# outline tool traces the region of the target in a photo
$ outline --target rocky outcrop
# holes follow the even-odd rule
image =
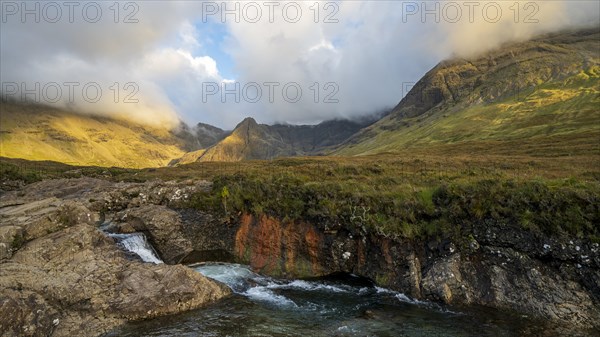
[[[425,242],[392,240],[374,235],[353,234],[344,230],[325,232],[310,224],[299,222],[283,222],[264,216],[257,218],[251,215],[243,215],[235,238],[234,253],[239,260],[264,273],[287,277],[303,277],[328,274],[336,272],[346,272],[368,277],[380,285],[409,294],[413,297],[455,305],[479,305],[519,312],[532,316],[586,328],[600,328],[600,303],[597,290],[600,271],[598,244],[576,240],[568,240],[561,244],[555,239],[534,236],[519,229],[496,224],[487,224],[475,232],[470,244],[459,245],[447,240]],[[553,255],[550,250],[562,251]]]
[[[208,279],[184,266],[163,264],[156,265],[133,260],[118,248],[114,240],[100,231],[97,225],[110,208],[132,207],[131,217],[142,222],[148,232],[153,234],[156,242],[165,243],[161,254],[174,262],[191,249],[190,243],[169,232],[180,233],[175,223],[169,218],[171,214],[160,205],[148,206],[143,203],[150,201],[173,203],[181,201],[190,185],[156,183],[148,184],[115,184],[93,179],[72,179],[74,180],[47,181],[32,185],[14,194],[8,193],[0,197],[0,334],[4,336],[96,336],[124,322],[178,313],[205,305],[231,293],[228,287]]]
[[[29,242],[14,255],[12,259],[2,264],[0,271],[0,318],[1,330],[8,336],[48,336],[96,335],[115,325],[128,320],[135,320],[182,312],[207,304],[228,294],[228,288],[211,281],[183,266],[155,265],[127,260],[112,240],[90,225],[80,224]],[[18,318],[14,318],[14,307],[20,308]]]
[[[179,217],[177,212],[161,205],[146,205],[137,208],[129,209],[118,213],[114,220],[119,221],[119,225],[113,231],[119,233],[125,233],[140,232],[145,233],[153,247],[158,251],[162,260],[169,264],[177,264],[193,250],[190,240],[183,235],[183,225]]]
[[[43,335],[93,334],[125,321],[178,312],[199,306],[225,295],[228,290],[180,266],[152,265],[131,260],[97,229],[97,222],[112,222],[108,229],[118,233],[144,232],[165,261],[169,263],[189,263],[207,261],[230,261],[248,264],[255,270],[269,275],[292,278],[319,276],[342,272],[368,277],[379,285],[400,291],[415,298],[461,306],[482,306],[515,312],[557,323],[570,334],[577,329],[600,329],[600,246],[587,240],[545,236],[500,223],[483,222],[474,227],[471,236],[460,241],[443,238],[424,240],[391,239],[362,231],[352,233],[342,227],[327,230],[309,222],[280,220],[272,217],[244,214],[225,220],[197,210],[182,208],[193,193],[211,188],[208,182],[182,182],[115,183],[84,178],[41,182],[0,196],[0,267],[0,323],[8,335]],[[5,320],[6,315],[14,315],[14,320]]]

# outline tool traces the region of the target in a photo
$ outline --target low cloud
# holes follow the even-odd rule
[[[120,2],[117,11],[112,2],[77,2],[72,23],[62,2],[63,17],[55,23],[47,20],[55,18],[50,7],[36,24],[33,14],[22,16],[22,7],[15,15],[13,5],[21,6],[21,2],[3,1],[0,59],[2,88],[5,94],[22,85],[30,91],[40,84],[38,99],[48,104],[48,97],[39,97],[53,92],[47,83],[56,83],[63,89],[63,97],[53,104],[86,113],[124,116],[146,124],[175,126],[180,118],[189,123],[206,122],[229,129],[248,115],[262,122],[314,123],[331,118],[356,117],[395,106],[410,86],[439,61],[452,56],[471,57],[510,41],[524,40],[539,34],[577,26],[599,24],[600,3],[589,1],[451,2],[347,1],[295,2],[286,7],[286,2],[270,9],[264,2],[254,2],[264,12],[257,22],[250,2],[239,3],[239,18],[234,17],[235,2],[227,2],[229,12],[223,16],[221,2],[191,1],[171,2]],[[88,94],[93,95],[96,85],[103,90],[100,99],[93,103],[82,93],[77,91],[70,101],[65,83],[79,83],[78,91],[88,84]],[[233,64],[231,71],[236,78],[225,78],[220,71],[229,61]],[[94,12],[96,4],[102,7],[102,17],[96,22],[88,22]],[[302,14],[296,21],[295,13],[298,7]],[[87,6],[89,10],[86,18],[81,10]],[[214,54],[215,40],[220,53]],[[41,13],[45,2],[39,2]],[[36,93],[29,92],[27,97],[32,98]]]

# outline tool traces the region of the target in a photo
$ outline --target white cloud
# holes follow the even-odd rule
[[[213,95],[209,101],[203,101],[203,83],[227,83],[230,88],[233,79],[224,79],[219,71],[220,56],[210,55],[202,42],[224,40],[219,37],[203,35],[202,18],[202,2],[183,1],[179,2],[152,1],[138,2],[137,23],[114,23],[109,3],[103,3],[104,17],[96,23],[62,21],[57,23],[22,23],[10,16],[0,29],[2,44],[0,63],[2,82],[82,82],[98,82],[104,90],[103,100],[92,105],[79,98],[74,106],[84,112],[126,114],[132,118],[153,124],[174,124],[179,117],[189,122],[201,121],[230,128],[247,116],[252,116],[263,122],[307,123],[338,117],[353,117],[396,105],[407,87],[442,59],[453,55],[471,56],[509,41],[526,39],[534,35],[584,23],[598,25],[600,3],[592,1],[536,1],[535,23],[523,23],[526,16],[531,13],[530,1],[518,1],[519,15],[515,24],[514,2],[500,2],[503,14],[497,22],[486,22],[481,10],[493,2],[479,1],[473,22],[467,19],[464,2],[442,2],[440,8],[456,3],[463,7],[463,18],[452,24],[443,13],[439,24],[430,14],[423,23],[419,12],[408,15],[409,5],[421,6],[421,2],[375,1],[336,1],[339,11],[328,1],[320,1],[318,17],[313,2],[297,2],[304,14],[297,23],[286,22],[283,11],[285,1],[275,8],[274,23],[269,22],[267,8],[263,5],[263,18],[258,22],[233,22],[233,15],[226,23],[227,37],[222,48],[231,55],[240,86],[255,82],[261,86],[264,95],[256,104],[243,99],[237,104],[230,94],[223,103],[220,95]],[[123,90],[124,83],[135,82],[139,87],[137,104],[113,103],[110,87],[116,82],[120,83],[122,97],[129,92]],[[288,103],[281,90],[286,83],[297,83],[304,92],[299,102]],[[273,101],[269,100],[267,82],[279,82]],[[325,98],[335,92],[338,103],[324,103]],[[128,13],[121,2],[120,21]],[[324,20],[332,14],[338,23],[328,23]]]

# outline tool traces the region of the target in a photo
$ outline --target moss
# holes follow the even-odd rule
[[[382,286],[385,287],[390,285],[391,281],[389,275],[385,274],[377,274],[375,278],[375,281],[378,286]]]
[[[314,271],[310,262],[302,258],[298,258],[295,262],[294,267],[296,268],[293,272],[295,277],[301,278],[305,278],[312,277],[316,274],[317,271]]]
[[[25,242],[25,240],[23,236],[21,235],[15,235],[12,242],[11,243],[11,248],[14,252],[15,251],[21,248]]]

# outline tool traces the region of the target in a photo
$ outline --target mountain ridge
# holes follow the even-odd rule
[[[600,148],[594,140],[600,139],[600,29],[590,28],[543,35],[528,41],[509,44],[473,59],[458,58],[441,61],[421,78],[395,108],[379,117],[374,115],[358,120],[331,120],[315,125],[260,124],[250,117],[245,118],[230,132],[202,122],[190,127],[184,123],[174,130],[169,131],[105,117],[85,115],[47,107],[3,101],[0,116],[0,156],[33,160],[52,160],[70,164],[133,167],[150,167],[179,165],[199,161],[225,161],[260,160],[291,156],[342,155],[347,156],[391,153],[424,147],[435,153],[441,147],[471,151],[543,155],[599,155]]]
[[[273,125],[259,124],[252,117],[247,117],[235,127],[233,131],[221,141],[210,147],[187,154],[172,164],[185,164],[198,161],[230,161],[272,159],[277,157],[315,155],[323,153],[330,148],[340,143],[365,126],[373,122],[367,118],[359,121],[343,120],[329,120],[316,125],[289,125],[277,124]]]
[[[526,42],[513,43],[487,53],[476,59],[456,59],[442,61],[423,76],[393,110],[390,114],[354,135],[330,153],[336,155],[353,155],[400,151],[409,148],[461,142],[477,142],[489,139],[500,141],[540,137],[545,132],[546,138],[539,142],[550,142],[552,137],[566,132],[563,123],[571,124],[571,133],[587,138],[596,133],[599,122],[595,106],[599,103],[598,94],[600,90],[600,32],[594,28],[543,35]]]
[[[0,110],[0,156],[38,161],[49,160],[73,165],[138,168],[171,166],[198,161],[232,161],[254,159],[271,159],[276,157],[312,154],[339,143],[364,126],[367,119],[357,122],[346,120],[334,120],[315,125],[304,125],[300,126],[279,124],[273,125],[260,124],[250,117],[245,118],[230,132],[205,123],[189,126],[182,122],[173,130],[134,123],[128,120],[102,116],[83,114],[38,104],[3,101]]]
[[[172,160],[180,157],[188,151],[197,149],[196,141],[185,124],[173,130],[136,123],[123,119],[76,113],[38,104],[9,102],[3,101],[0,110],[0,156],[32,160],[48,160],[77,165],[90,165],[107,167],[114,166],[133,168],[156,167],[165,166]]]

